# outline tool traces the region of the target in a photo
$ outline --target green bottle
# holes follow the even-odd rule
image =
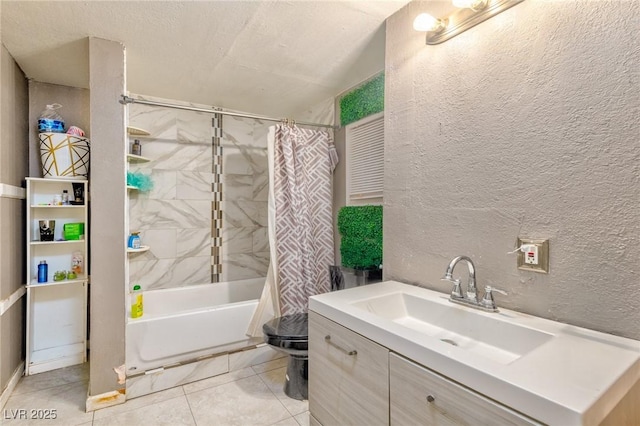
[[[132,318],[140,318],[143,314],[143,296],[142,291],[140,285],[134,285],[132,294],[131,315]]]

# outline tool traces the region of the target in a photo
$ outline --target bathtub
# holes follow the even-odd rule
[[[144,315],[136,319],[129,318],[126,327],[126,364],[127,374],[136,374],[155,369],[192,361],[205,356],[237,350],[263,342],[263,338],[250,338],[245,334],[251,318],[256,308],[265,282],[264,278],[198,285],[172,289],[152,290],[144,293]]]

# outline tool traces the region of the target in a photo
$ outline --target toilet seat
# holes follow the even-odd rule
[[[265,342],[277,348],[280,348],[293,355],[301,355],[308,350],[308,313],[296,313],[282,316],[274,319],[264,324],[263,327]]]
[[[299,313],[295,314],[285,315],[274,319],[268,322],[263,325],[264,341],[274,349],[282,352],[288,354],[287,371],[285,375],[284,392],[287,396],[297,400],[304,400],[308,399],[308,313]]]

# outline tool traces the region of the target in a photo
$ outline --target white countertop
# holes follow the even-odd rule
[[[503,309],[496,313],[489,313],[450,303],[448,295],[423,288],[394,281],[378,283],[310,297],[309,309],[322,315],[408,358],[546,424],[599,424],[640,378],[640,341],[620,337]],[[553,337],[530,352],[508,363],[498,363],[386,319],[353,305],[355,302],[400,292],[425,298],[457,309],[472,310],[476,313],[551,334]]]

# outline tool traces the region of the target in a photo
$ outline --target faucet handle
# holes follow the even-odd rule
[[[489,286],[485,286],[485,291],[491,293],[495,291],[503,295],[508,295],[508,293],[506,291]]]
[[[451,297],[454,298],[463,298],[463,294],[461,288],[461,280],[459,279],[455,279],[450,275],[452,274],[447,274],[440,280],[447,281],[453,283],[453,288],[451,292]]]
[[[485,286],[485,292],[484,296],[480,304],[485,308],[494,311],[498,310],[496,306],[495,301],[493,297],[493,291],[500,293],[504,295],[508,295],[508,293],[503,290],[497,289],[490,286]]]

